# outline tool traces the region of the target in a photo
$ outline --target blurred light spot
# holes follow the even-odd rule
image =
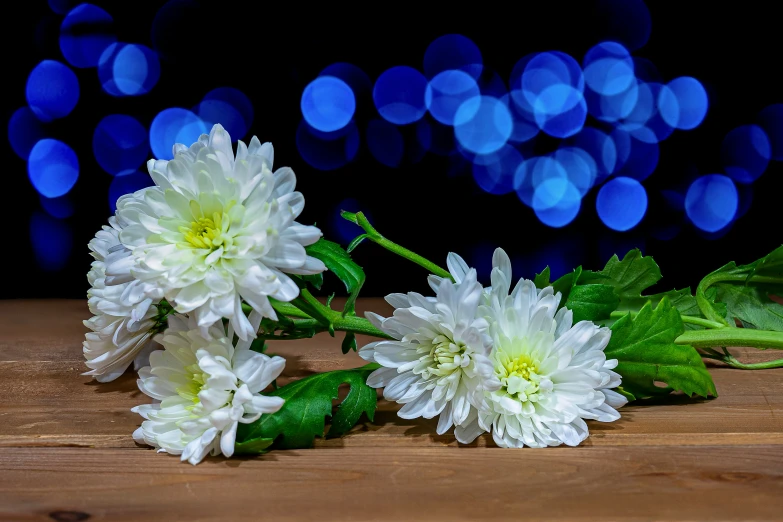
[[[595,182],[598,183],[604,180],[615,170],[617,163],[617,150],[614,141],[608,136],[601,131],[590,127],[585,127],[577,134],[568,139],[568,144],[579,148],[586,152],[593,160],[596,168],[595,175]]]
[[[526,99],[518,105],[521,110],[532,112],[536,122],[543,131],[555,137],[562,138],[575,134],[582,128],[587,114],[587,108],[583,97],[584,85],[584,78],[578,63],[569,55],[559,52],[545,52],[532,57],[525,66],[521,79],[522,96]]]
[[[646,44],[651,34],[651,15],[643,0],[599,0],[595,14],[595,29],[602,39],[617,41],[622,43],[631,51],[638,50]]]
[[[65,15],[74,8],[79,5],[83,3],[83,0],[48,0],[48,4],[51,10],[56,13],[61,15]]]
[[[587,115],[587,108],[586,103],[581,93],[569,85],[560,84],[549,87],[539,95],[534,106],[535,119],[540,129],[551,136],[558,138],[567,138],[577,133],[583,128]]]
[[[543,157],[532,157],[522,162],[515,171],[513,183],[514,189],[522,202],[529,206],[532,206],[535,192],[538,186],[550,179],[557,179],[568,180],[568,174],[560,163],[553,157],[545,156]]]
[[[158,10],[151,27],[151,35],[153,46],[164,59],[171,61],[192,57],[195,50],[204,44],[204,36],[214,29],[214,20],[207,9],[202,8],[197,0],[170,0]]]
[[[160,76],[160,63],[157,54],[146,46],[138,44],[113,43],[104,50],[100,57],[98,67],[98,75],[103,89],[108,93],[114,96],[133,96],[146,94],[156,85]]]
[[[465,72],[457,70],[447,70],[439,73],[430,81],[425,92],[425,104],[435,120],[446,125],[453,125],[456,113],[461,104],[470,99],[480,95],[479,87],[475,80]]]
[[[611,135],[618,149],[619,167],[615,173],[619,176],[626,176],[641,181],[649,177],[658,165],[660,150],[659,146],[656,142],[651,143],[643,141],[629,135],[620,129],[616,129]]]
[[[658,104],[661,116],[669,126],[684,130],[692,129],[700,125],[706,115],[708,108],[708,99],[706,91],[700,82],[694,78],[688,77],[680,77],[670,82],[658,93]]]
[[[634,179],[626,177],[618,177],[608,181],[599,191],[596,200],[596,207],[599,217],[606,226],[613,230],[624,232],[636,226],[645,215],[648,203],[647,193],[642,185]]]
[[[514,175],[518,167],[523,161],[522,155],[515,149],[509,145],[505,145],[497,151],[486,155],[477,157],[473,164],[472,173],[475,181],[482,190],[491,194],[500,195],[509,193],[514,191]]]
[[[498,99],[486,96],[472,98],[464,102],[457,111],[454,122],[455,128],[455,136],[458,142],[469,151],[478,154],[488,154],[499,150],[508,140],[513,129],[513,121],[507,106]]]
[[[369,76],[360,68],[350,63],[342,62],[338,62],[328,66],[320,72],[318,76],[331,76],[339,79],[345,82],[351,89],[358,105],[371,97],[373,84]]]
[[[54,198],[47,198],[41,195],[39,198],[42,208],[51,216],[59,219],[67,218],[73,215],[75,210],[72,202],[68,196],[62,196]]]
[[[767,168],[771,154],[770,141],[762,128],[756,125],[745,125],[734,129],[727,134],[723,141],[721,148],[721,157],[725,173],[737,183],[751,183],[760,177]]]
[[[72,70],[62,63],[51,60],[44,60],[35,67],[28,77],[26,88],[26,98],[31,109],[40,120],[46,122],[68,115],[75,107],[80,94],[78,79]]]
[[[127,115],[108,115],[101,120],[95,130],[93,137],[93,152],[98,163],[108,174],[117,175],[135,170],[147,159],[149,148],[147,132],[143,125],[134,118]]]
[[[515,143],[522,143],[527,142],[536,136],[540,130],[536,122],[533,114],[522,109],[515,101],[515,97],[524,98],[520,93],[511,92],[502,97],[501,101],[508,107],[513,119],[513,129],[508,141]]]
[[[481,53],[477,45],[471,39],[459,34],[447,34],[436,39],[429,45],[424,55],[423,70],[428,78],[433,78],[443,71],[450,70],[460,70],[465,72],[475,79],[479,78],[483,68],[483,61]]]
[[[113,32],[113,19],[109,13],[97,6],[85,3],[78,6],[68,13],[62,22],[60,29],[59,43],[62,54],[72,66],[82,68],[97,66],[101,55],[105,49],[117,40],[116,36]]]
[[[596,178],[597,167],[594,159],[585,151],[576,147],[564,147],[557,150],[553,155],[554,159],[562,166],[567,175],[568,179],[577,190],[582,198],[593,186]]]
[[[29,107],[23,107],[16,110],[9,120],[8,127],[8,137],[11,147],[16,154],[24,160],[28,159],[30,152],[34,145],[45,136],[44,128],[41,123]]]
[[[374,119],[368,123],[366,137],[367,145],[374,158],[382,164],[391,167],[397,167],[401,164],[405,150],[403,136],[396,126],[384,120]]]
[[[569,85],[580,93],[584,91],[584,77],[578,62],[568,54],[557,51],[550,51],[535,55],[527,62],[521,77],[521,87],[523,93],[530,105],[534,105],[537,97],[544,91],[553,86],[561,84]]]
[[[716,174],[701,176],[692,183],[687,192],[685,200],[686,214],[695,225],[700,229],[707,232],[717,232],[731,223],[735,216],[738,206],[738,192],[732,180],[727,177]]]
[[[116,212],[116,201],[123,195],[133,193],[144,188],[155,185],[150,175],[144,172],[135,171],[114,177],[109,188],[109,195],[108,200],[111,212]]]
[[[581,199],[578,189],[566,178],[548,178],[536,187],[532,200],[532,207],[536,215],[545,225],[555,228],[560,228],[570,223],[578,215],[581,204]]]
[[[358,151],[360,141],[359,132],[354,122],[333,133],[323,133],[314,129],[303,119],[298,126],[296,137],[297,149],[304,160],[311,166],[317,169],[327,171],[343,167],[354,159]]]
[[[481,95],[501,98],[509,93],[505,83],[498,73],[489,69],[485,69],[477,81]]]
[[[305,87],[301,99],[300,105],[303,116],[310,126],[322,132],[333,132],[346,126],[351,120],[355,112],[356,104],[354,93],[345,81],[331,76],[319,76]]]
[[[355,224],[341,217],[341,211],[357,212],[362,211],[365,216],[372,222],[372,216],[364,206],[357,200],[353,198],[347,198],[340,202],[336,207],[332,216],[332,228],[336,233],[339,238],[345,245],[364,232],[362,228]]]
[[[640,95],[639,84],[635,80],[626,90],[615,95],[601,95],[589,90],[585,94],[585,98],[588,108],[588,112],[593,116],[599,120],[607,122],[614,123],[629,116],[636,108]]]
[[[67,222],[51,217],[41,212],[34,212],[30,220],[30,237],[36,261],[41,269],[47,271],[60,271],[66,266],[72,250],[72,235],[71,228]]]
[[[207,93],[194,112],[210,127],[219,122],[230,135],[233,141],[242,140],[251,128],[254,117],[254,109],[251,101],[244,93],[237,89],[230,87],[219,87]]]
[[[49,198],[59,197],[69,192],[76,182],[79,175],[79,166],[78,159],[74,151],[65,143],[52,139],[43,139],[36,143],[31,150],[28,160],[28,174],[33,185],[40,194]]]
[[[412,123],[422,118],[426,112],[425,97],[425,92],[428,84],[426,78],[418,71],[408,66],[398,66],[389,69],[382,73],[375,83],[373,91],[373,100],[380,115],[389,122],[400,125]]]
[[[637,91],[636,99],[632,110],[622,117],[622,122],[621,127],[628,132],[638,129],[644,126],[653,115],[656,108],[655,99],[649,84],[642,82],[638,82],[636,87]]]
[[[172,148],[175,144],[180,143],[189,146],[197,141],[201,135],[210,132],[205,122],[192,112],[183,108],[170,108],[162,111],[154,118],[150,126],[149,141],[155,159],[169,160],[173,158]]]
[[[783,104],[775,104],[767,107],[760,112],[758,116],[758,120],[759,124],[765,132],[770,143],[771,158],[778,161],[783,160]]]
[[[668,91],[668,87],[659,83],[653,82],[649,83],[640,83],[638,87],[639,93],[635,109],[623,119],[619,126],[630,133],[636,139],[649,143],[656,143],[664,140],[670,136],[674,130],[673,126],[669,125],[662,117],[659,105],[659,100],[668,98],[664,91]]]
[[[602,95],[617,95],[627,90],[635,80],[633,61],[627,49],[617,42],[602,42],[588,50],[583,61],[585,81],[589,88]]]

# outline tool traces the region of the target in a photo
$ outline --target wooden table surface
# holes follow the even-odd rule
[[[83,376],[81,344],[88,312],[84,301],[53,300],[0,302],[0,520],[112,520],[320,520],[783,520],[783,370],[747,371],[711,366],[720,397],[714,400],[691,400],[677,396],[621,409],[622,419],[609,425],[590,421],[590,436],[580,447],[512,450],[497,448],[486,434],[468,447],[459,447],[452,435],[436,436],[436,420],[399,420],[396,405],[380,400],[375,423],[363,423],[344,439],[317,441],[315,449],[272,452],[260,458],[209,458],[196,467],[134,443],[130,435],[141,421],[129,408],[149,400],[137,390],[132,372],[112,383],[101,385]],[[277,343],[269,350],[287,358],[286,377],[299,377],[318,371],[363,365],[357,354],[341,355],[338,340],[320,336],[313,340]],[[389,309],[379,300],[365,299],[359,306],[386,313]],[[753,352],[746,357],[758,361],[764,354]]]

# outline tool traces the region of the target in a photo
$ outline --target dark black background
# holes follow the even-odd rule
[[[132,114],[147,126],[159,111],[171,106],[192,107],[212,88],[232,85],[247,94],[255,106],[255,119],[249,134],[274,143],[276,166],[293,166],[308,205],[299,221],[318,224],[330,237],[336,205],[346,197],[360,200],[381,232],[442,265],[449,250],[462,254],[486,276],[492,249],[500,245],[510,253],[521,276],[531,277],[552,258],[561,266],[599,268],[612,253],[638,246],[662,265],[666,287],[695,285],[699,277],[728,261],[749,262],[779,245],[780,165],[773,162],[752,188],[752,202],[746,214],[722,238],[708,238],[686,222],[674,240],[658,240],[650,233],[654,227],[683,221],[664,209],[660,189],[684,190],[695,175],[720,172],[720,144],[727,131],[752,121],[760,109],[783,100],[778,78],[781,54],[777,12],[764,2],[655,1],[648,4],[652,19],[652,34],[647,44],[633,54],[653,61],[666,81],[679,76],[695,76],[707,87],[711,104],[704,123],[693,131],[677,131],[661,145],[661,158],[655,173],[644,182],[651,200],[648,214],[640,225],[627,233],[612,233],[598,220],[594,208],[595,190],[586,196],[578,219],[562,229],[546,228],[515,195],[495,196],[481,192],[468,173],[449,175],[449,160],[429,153],[420,163],[393,169],[380,165],[363,146],[354,162],[338,171],[320,172],[299,158],[294,135],[302,115],[298,107],[302,90],[326,65],[343,60],[360,66],[373,80],[390,66],[407,65],[420,68],[427,45],[440,35],[457,32],[468,36],[481,48],[486,65],[506,79],[517,60],[532,51],[561,50],[580,60],[588,48],[607,37],[595,2],[522,1],[509,8],[505,3],[447,4],[437,9],[391,2],[315,9],[299,2],[286,8],[266,2],[199,1],[200,9],[184,11],[179,29],[166,36],[160,83],[146,96],[115,98],[101,91],[95,69],[78,69],[81,97],[72,114],[50,125],[50,136],[65,140],[80,155],[80,179],[70,194],[78,209],[67,221],[73,232],[74,246],[67,267],[55,273],[38,270],[28,235],[29,218],[40,207],[37,193],[27,179],[25,163],[12,152],[6,138],[2,140],[3,168],[2,297],[84,297],[90,259],[86,244],[110,213],[106,194],[112,178],[96,164],[91,147],[93,129],[103,116],[113,113]],[[30,0],[16,4],[3,29],[3,122],[25,102],[24,89],[29,71],[43,58],[63,60],[56,41],[62,16],[52,13],[45,0]],[[354,258],[369,272],[364,295],[425,289],[425,272],[368,243],[357,250]],[[165,1],[94,1],[113,15],[119,40],[153,45],[151,32],[154,16]],[[357,108],[357,121],[376,116],[372,105]]]

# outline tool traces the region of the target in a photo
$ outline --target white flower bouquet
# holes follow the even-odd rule
[[[498,248],[492,258],[491,286],[484,287],[461,257],[449,253],[445,269],[382,236],[361,212],[342,215],[365,231],[345,248],[323,238],[319,228],[297,223],[305,198],[295,190],[296,178],[290,167],[273,171],[273,147],[254,138],[248,146],[240,141],[234,152],[229,134],[217,125],[190,147],[175,144],[173,161],[149,160],[148,168],[155,185],[119,198],[116,213],[88,245],[95,260],[88,275],[90,318],[83,350],[90,375],[102,383],[116,379],[132,365],[138,373],[138,386],[153,402],[132,409],[143,419],[133,438],[195,465],[208,455],[259,454],[270,450],[311,447],[315,437],[338,437],[348,432],[364,414],[372,421],[379,387],[385,399],[402,405],[397,415],[406,419],[438,417],[437,432],[442,435],[452,429],[459,443],[469,443],[488,432],[499,447],[578,446],[590,434],[587,421],[612,422],[621,418],[618,408],[631,401],[677,392],[705,397],[718,395],[702,358],[715,359],[742,370],[783,366],[783,360],[743,365],[726,349],[731,346],[783,349],[783,306],[773,298],[783,287],[783,247],[748,265],[729,264],[707,275],[692,294],[689,288],[645,295],[662,277],[656,262],[634,249],[623,258],[613,257],[602,271],[576,270],[552,282],[547,269],[533,278],[514,281],[508,256]],[[371,312],[357,317],[354,307],[366,275],[349,255],[365,239],[427,269],[433,296],[397,292],[385,298],[395,311],[387,319]],[[379,338],[357,350],[368,364],[359,368],[326,372],[277,386],[285,359],[265,354],[269,342],[309,338],[321,332],[344,332],[343,353],[357,349],[356,333]],[[343,281],[349,295],[341,311],[312,295],[322,286],[325,271]],[[341,384],[351,387],[339,406],[332,408]]]

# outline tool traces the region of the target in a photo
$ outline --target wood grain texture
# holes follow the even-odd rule
[[[468,447],[459,447],[452,435],[436,436],[435,421],[398,419],[397,405],[381,401],[374,423],[363,422],[343,439],[317,441],[314,450],[276,451],[258,459],[209,459],[195,467],[135,444],[130,435],[141,420],[129,408],[149,400],[137,390],[131,372],[111,384],[100,385],[83,376],[81,343],[85,329],[80,322],[89,316],[84,301],[46,301],[0,301],[0,520],[372,520],[779,520],[783,514],[783,370],[745,371],[710,366],[720,397],[714,400],[694,400],[676,396],[636,403],[622,410],[622,420],[609,424],[590,422],[591,437],[578,448],[506,450],[494,447],[491,437],[484,436]],[[270,350],[287,358],[285,380],[325,370],[354,367],[364,363],[356,354],[340,355],[339,340],[322,335],[315,339],[273,344]],[[743,359],[755,362],[780,354],[738,349]],[[389,312],[382,300],[364,299],[359,308]]]

